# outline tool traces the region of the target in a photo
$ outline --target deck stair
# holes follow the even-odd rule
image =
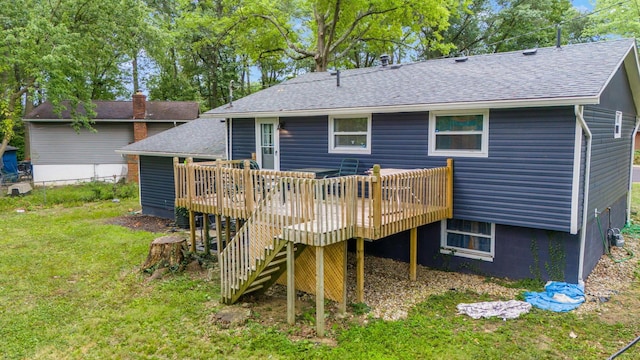
[[[275,239],[276,248],[272,249],[265,249],[265,255],[263,260],[258,260],[255,268],[250,273],[248,278],[241,283],[239,287],[233,289],[231,298],[227,302],[233,303],[243,296],[251,293],[262,294],[275,283],[286,270],[286,246],[287,240]],[[297,258],[307,246],[303,244],[296,244],[294,253]]]
[[[252,214],[238,231],[232,240],[219,255],[221,274],[221,290],[223,301],[230,304],[236,302],[241,296],[251,293],[262,293],[275,283],[280,276],[286,271],[286,247],[288,240],[282,238],[282,230],[285,225],[308,221],[308,218],[295,215],[278,213],[273,209],[278,209],[282,202],[284,188],[290,189],[280,184],[264,199],[258,204]],[[294,252],[296,257],[303,251],[306,245],[297,243]]]
[[[225,216],[234,215],[224,211],[223,207],[245,209],[237,217],[246,220],[231,241],[219,253],[222,302],[234,303],[244,295],[264,292],[285,272],[288,264],[287,253],[293,249],[287,243],[293,243],[295,256],[300,255],[308,245],[323,253],[323,248],[352,238],[376,240],[407,230],[416,230],[419,226],[452,217],[452,163],[448,161],[447,167],[409,170],[401,169],[388,169],[386,175],[374,166],[374,176],[358,175],[319,179],[303,176],[295,172],[285,173],[269,171],[243,169],[244,173],[240,174],[238,169],[219,166],[211,169],[191,164],[181,165],[176,162],[175,167],[180,179],[200,178],[205,179],[213,178],[215,183],[219,183],[228,175],[234,178],[235,187],[238,196],[227,197],[223,202],[219,193],[211,197],[215,206],[210,210]],[[187,197],[186,201],[182,200],[176,204],[212,206],[203,197]],[[187,195],[200,193],[178,185],[177,190],[185,188]],[[190,168],[197,172],[198,176],[186,174]]]

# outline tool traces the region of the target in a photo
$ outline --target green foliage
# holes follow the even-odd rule
[[[564,270],[566,266],[566,253],[564,249],[564,243],[562,239],[562,235],[560,233],[553,231],[548,231],[547,233],[549,242],[548,248],[550,260],[549,262],[545,262],[545,268],[550,279],[557,281],[565,281],[565,275]]]
[[[537,278],[533,278],[523,279],[513,281],[507,280],[509,279],[495,278],[492,277],[487,279],[487,282],[495,283],[507,288],[520,289],[525,289],[528,291],[534,291],[536,292],[543,291],[545,283],[541,279]]]
[[[635,150],[634,153],[633,164],[636,165],[640,165],[640,150]]]
[[[608,35],[618,35],[624,37],[636,38],[640,37],[640,23],[638,20],[638,3],[634,1],[598,0],[595,4],[594,13],[593,17],[594,21],[586,31],[590,35],[600,37],[605,37]]]
[[[92,182],[73,185],[50,187],[37,187],[29,194],[23,196],[15,197],[4,196],[0,202],[0,212],[7,211],[13,212],[17,209],[24,209],[28,211],[57,206],[68,207],[79,206],[86,203],[104,200],[111,200],[115,198],[120,200],[129,199],[137,199],[138,195],[138,185],[135,183],[121,183]]]
[[[149,37],[144,38],[139,34],[148,33],[146,17],[151,14],[141,0],[101,1],[63,0],[53,2],[34,0],[15,1],[11,0],[0,0],[2,11],[2,24],[0,32],[0,82],[0,130],[4,146],[14,135],[14,129],[22,115],[24,97],[27,102],[38,103],[47,100],[53,104],[56,112],[69,111],[72,118],[72,124],[77,130],[82,127],[91,128],[91,119],[94,115],[91,99],[113,99],[117,96],[126,94],[123,78],[126,71],[124,65],[139,52],[139,40],[145,39],[144,43],[150,43]],[[4,149],[0,145],[0,154]]]
[[[356,315],[363,315],[370,312],[371,308],[365,303],[350,303],[350,308],[353,314]]]
[[[442,37],[439,42],[445,44],[451,44],[457,53],[477,54],[499,52],[554,45],[556,41],[556,26],[560,25],[562,29],[561,39],[563,44],[588,41],[592,38],[584,35],[584,29],[592,23],[591,18],[583,15],[566,0],[516,1],[507,0],[493,1],[488,0],[470,1],[461,0],[449,20],[451,25],[442,33]],[[420,58],[429,58],[446,55],[441,49],[434,47],[427,41],[423,41],[424,46],[420,48]],[[433,39],[434,35],[429,28],[424,28],[420,35],[427,39]]]
[[[531,241],[530,248],[531,253],[533,261],[533,264],[529,267],[531,275],[534,277],[532,278],[542,281],[542,277],[541,272],[539,256],[539,247],[537,243],[537,240],[534,235]]]

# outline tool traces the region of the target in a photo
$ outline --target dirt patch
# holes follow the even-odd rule
[[[123,226],[135,230],[141,230],[155,233],[159,233],[171,231],[175,231],[175,224],[173,220],[161,218],[153,216],[141,214],[134,214],[130,215],[126,215],[110,219],[105,223]]]

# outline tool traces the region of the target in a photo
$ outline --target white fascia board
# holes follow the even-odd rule
[[[640,109],[640,70],[636,45],[634,41],[630,46],[626,54],[620,60],[600,90],[598,96],[599,99],[608,86],[620,67],[624,66],[626,71],[633,97],[637,114]]]
[[[295,110],[248,112],[206,113],[201,114],[201,118],[240,118],[273,117],[309,116],[320,115],[363,114],[404,112],[465,110],[472,109],[487,109],[541,107],[586,105],[594,105],[599,104],[600,95],[592,96],[554,98],[540,99],[506,100],[470,102],[427,104],[418,104],[347,108],[314,109],[308,110]]]
[[[120,150],[115,150],[115,152],[120,154],[127,155],[155,156],[160,157],[181,157],[185,158],[189,157],[207,159],[223,159],[226,157],[223,155],[206,154],[190,153],[178,153],[164,152],[142,151]]]
[[[165,119],[160,120],[150,119],[101,119],[98,118],[89,120],[95,123],[119,123],[128,122],[132,123],[136,122],[157,123],[186,123],[195,119],[186,119],[175,120]],[[72,122],[72,119],[65,118],[63,119],[55,118],[57,119],[52,119],[40,118],[36,119],[28,118],[21,119],[25,122],[47,122],[68,123]]]
[[[636,113],[640,113],[640,63],[638,59],[638,52],[634,41],[634,43],[629,53],[625,58],[625,70],[627,71],[627,75],[629,79],[630,86],[636,109]]]

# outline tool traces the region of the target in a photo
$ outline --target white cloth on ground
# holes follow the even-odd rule
[[[487,318],[494,317],[494,316],[502,318],[503,320],[516,318],[520,316],[521,314],[530,312],[531,304],[523,301],[510,300],[508,301],[503,301],[483,302],[468,304],[463,303],[456,305],[460,315],[461,314],[465,314],[475,319],[478,319],[482,317]]]

